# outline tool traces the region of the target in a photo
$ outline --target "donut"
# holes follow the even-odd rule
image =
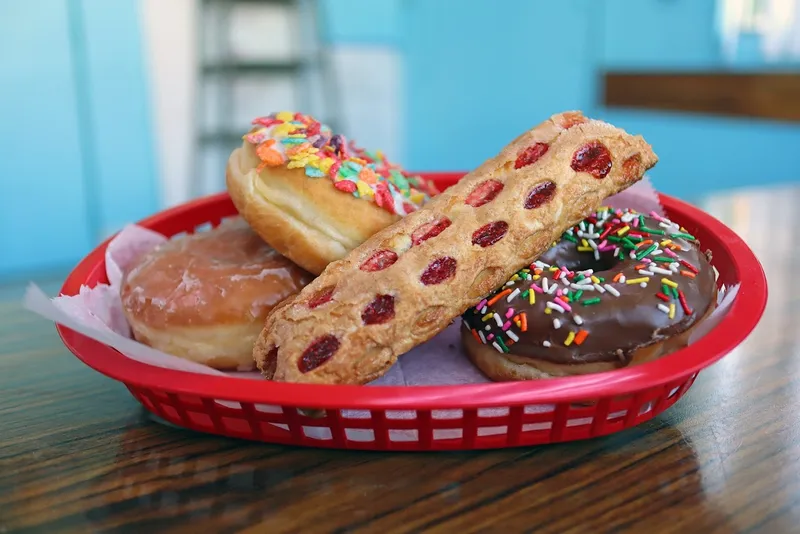
[[[480,299],[547,250],[562,233],[602,205],[604,199],[636,183],[658,160],[649,145],[639,136],[633,136],[606,123],[588,119],[579,112],[560,113],[521,135],[496,155],[416,211],[374,235],[342,259],[329,265],[323,273],[289,302],[270,313],[254,348],[254,358],[265,377],[287,382],[363,384],[377,378],[393,365],[398,356],[436,335]]]
[[[468,356],[487,377],[495,381],[523,380],[594,373],[636,365],[661,357],[687,345],[690,332],[707,318],[717,305],[715,271],[695,238],[678,225],[657,214],[646,215],[630,210],[602,208],[563,234],[558,242],[531,265],[517,272],[504,284],[462,315],[461,337]]]
[[[219,370],[254,370],[252,348],[268,313],[274,306],[304,287],[313,277],[268,246],[240,218],[225,221],[214,229],[169,240],[143,256],[123,277],[120,293],[123,310],[136,340],[166,353],[204,364]]]
[[[239,213],[264,240],[283,255],[313,274],[320,274],[328,264],[343,257],[373,234],[423,206],[437,190],[430,182],[409,174],[396,164],[390,163],[382,152],[364,150],[306,114],[280,112],[253,120],[254,127],[243,138],[243,144],[230,155],[226,170],[227,189]]]

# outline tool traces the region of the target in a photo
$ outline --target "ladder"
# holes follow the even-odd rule
[[[190,183],[190,193],[193,198],[224,188],[225,163],[232,150],[241,145],[241,138],[249,129],[252,118],[288,108],[311,114],[334,129],[338,122],[335,114],[340,108],[333,67],[327,53],[323,5],[317,0],[200,0],[198,18],[198,80],[195,151],[193,177]],[[246,106],[240,91],[243,83],[250,83],[249,94],[257,93],[258,82],[290,89],[292,103],[288,103],[285,98],[261,103],[262,107],[250,111],[253,116],[244,117],[236,111]],[[261,49],[259,54],[242,53],[242,43]],[[236,23],[246,26],[242,32],[234,33]]]

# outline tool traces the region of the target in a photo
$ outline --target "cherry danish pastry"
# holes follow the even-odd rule
[[[514,140],[498,154],[422,207],[369,238],[341,260],[330,264],[315,281],[270,314],[254,349],[254,357],[265,376],[278,381],[363,384],[381,376],[401,355],[434,336],[482,298],[540,255],[563,233],[602,205],[604,199],[636,183],[658,160],[646,141],[603,122],[588,119],[578,112],[558,114]]]

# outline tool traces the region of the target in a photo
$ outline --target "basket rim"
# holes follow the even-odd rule
[[[716,362],[746,339],[761,319],[767,302],[768,288],[763,267],[749,246],[732,230],[720,221],[691,204],[659,192],[660,201],[667,211],[705,227],[733,260],[731,264],[740,286],[730,310],[720,323],[696,343],[662,358],[638,366],[595,374],[530,381],[459,385],[415,386],[381,386],[294,384],[200,374],[157,367],[128,358],[116,350],[59,324],[55,327],[65,346],[89,367],[128,386],[230,401],[310,408],[412,409],[477,408],[483,407],[557,403],[631,394],[641,390],[681,380]],[[76,294],[84,281],[99,268],[104,268],[105,252],[112,235],[86,256],[70,273],[62,286],[61,295]],[[159,222],[228,198],[225,191],[170,208],[139,221],[139,225],[149,227]],[[456,183],[465,173],[454,172],[430,172],[419,174],[442,184]]]

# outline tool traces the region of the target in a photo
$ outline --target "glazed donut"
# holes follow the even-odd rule
[[[298,291],[314,278],[266,245],[242,220],[238,218],[224,222],[215,229],[169,240],[141,258],[124,276],[121,288],[122,307],[136,340],[169,354],[191,360],[221,370],[251,370],[255,368],[252,355],[253,344],[269,311],[277,304]]]
[[[655,214],[648,216],[631,211],[603,208],[562,235],[562,239],[529,267],[519,271],[506,283],[462,316],[462,339],[468,356],[486,376],[495,381],[532,379],[593,373],[639,364],[655,359],[686,346],[691,330],[702,322],[716,308],[716,287],[714,270],[695,238],[671,221]]]
[[[278,381],[364,384],[382,375],[402,354],[437,334],[476,302],[544,252],[564,232],[602,204],[603,199],[634,184],[658,160],[646,141],[600,121],[589,120],[577,111],[554,116],[521,136],[455,185],[432,199],[426,206],[371,237],[342,260],[330,264],[323,273],[292,300],[271,313],[254,348],[254,357],[265,376]]]
[[[227,164],[226,177],[227,189],[238,211],[263,239],[282,254],[311,273],[320,274],[329,263],[341,258],[372,235],[425,204],[436,191],[432,184],[416,176],[411,176],[398,166],[389,162],[380,151],[371,152],[360,148],[340,134],[333,134],[330,129],[307,115],[288,112],[281,112],[253,120],[254,127],[244,138],[243,145],[232,153]]]

